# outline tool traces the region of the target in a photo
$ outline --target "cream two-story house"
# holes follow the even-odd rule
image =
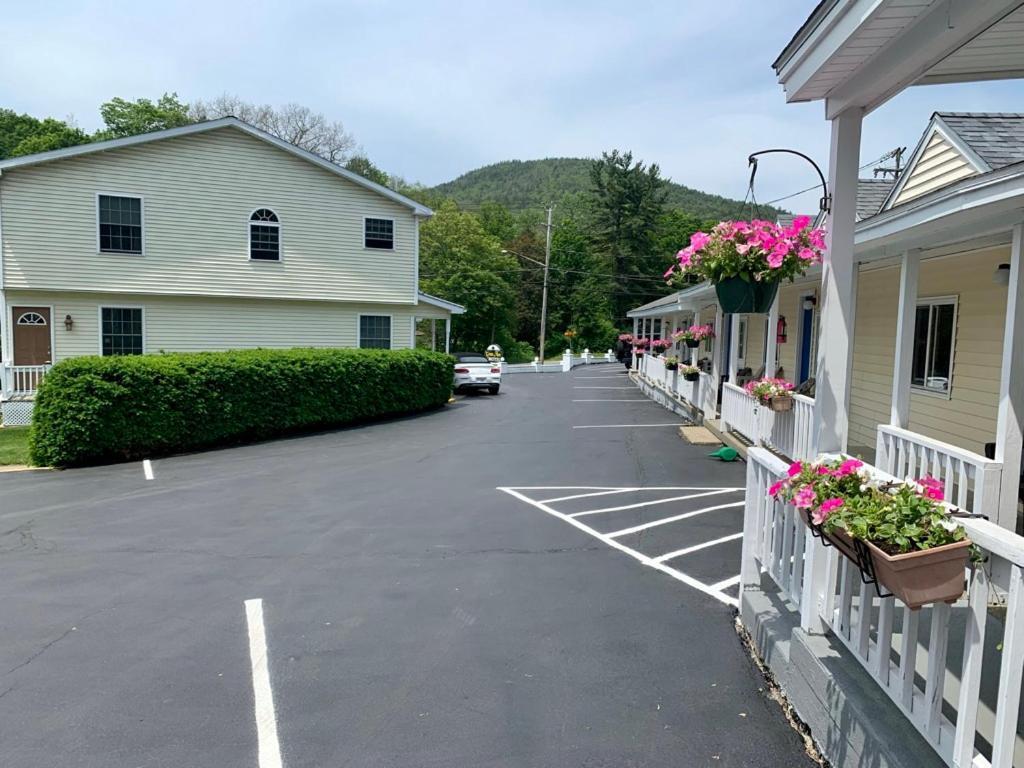
[[[7,424],[24,416],[27,406],[14,407],[10,401],[27,401],[47,366],[71,356],[303,346],[395,348],[414,347],[417,337],[439,348],[446,344],[449,317],[463,308],[418,292],[419,225],[432,212],[422,204],[230,117],[189,126],[0,161],[0,385]]]

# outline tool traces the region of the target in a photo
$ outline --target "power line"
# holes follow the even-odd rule
[[[790,199],[817,189],[822,185],[816,184],[808,188],[763,203],[763,205],[771,205],[775,203]],[[858,171],[866,169],[887,158],[890,153],[886,154],[867,163],[859,167]]]

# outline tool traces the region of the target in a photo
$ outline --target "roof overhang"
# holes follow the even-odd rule
[[[464,314],[466,310],[463,306],[420,291],[418,294],[418,303],[423,303],[438,308],[443,309],[453,314]]]
[[[853,106],[871,111],[908,86],[921,83],[954,82],[1024,77],[1024,51],[1018,42],[1024,27],[1024,0],[822,0],[773,65],[790,101],[826,100],[826,114],[830,118]]]
[[[236,129],[290,153],[411,210],[414,215],[428,217],[432,215],[431,209],[395,191],[376,183],[308,151],[261,130],[234,117],[226,117],[180,127],[115,139],[101,141],[8,159],[0,161],[0,174],[5,170],[31,166],[102,152],[227,128]]]
[[[911,248],[929,249],[1009,232],[1014,225],[1024,222],[1024,163],[1018,163],[999,170],[972,177],[890,209],[858,223],[855,230],[855,251],[857,260],[862,262],[888,258]]]
[[[647,305],[633,309],[627,312],[627,317],[634,318],[661,317],[667,314],[696,310],[709,303],[717,300],[717,296],[714,286],[706,282],[676,292],[654,306]]]

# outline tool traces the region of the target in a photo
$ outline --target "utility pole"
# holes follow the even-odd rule
[[[551,252],[552,226],[552,222],[553,206],[548,206],[547,211],[546,238],[545,255],[540,326],[539,341],[539,355],[542,365],[545,359],[546,323],[547,311],[549,276],[549,272]]]

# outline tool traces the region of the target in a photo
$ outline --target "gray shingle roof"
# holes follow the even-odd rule
[[[937,116],[994,170],[1019,162],[1024,161],[1024,114],[1016,113],[970,113],[938,112]]]
[[[873,178],[871,179],[859,179],[857,191],[857,219],[862,220],[877,214],[894,184],[893,180],[885,178]]]

